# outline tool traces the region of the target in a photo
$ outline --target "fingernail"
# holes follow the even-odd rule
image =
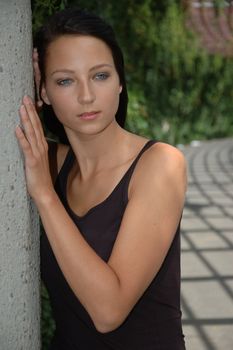
[[[32,101],[30,101],[30,97],[27,95],[25,95],[23,99],[23,102],[27,104],[28,104]]]
[[[22,126],[21,125],[17,125],[15,129],[16,133],[17,131],[20,132],[24,132],[24,130]]]
[[[25,110],[25,106],[23,105],[21,105],[20,108],[20,110]]]

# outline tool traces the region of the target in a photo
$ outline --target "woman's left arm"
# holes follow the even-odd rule
[[[24,132],[17,127],[16,134],[25,157],[25,167],[28,190],[37,205],[48,239],[61,269],[67,281],[75,294],[86,309],[93,321],[97,329],[101,332],[108,332],[118,327],[124,320],[159,270],[171,244],[179,222],[183,206],[186,185],[185,168],[185,162],[181,153],[173,147],[163,144],[156,144],[147,151],[140,160],[134,174],[129,194],[129,200],[113,250],[108,263],[104,262],[87,243],[65,210],[53,187],[49,170],[47,151],[47,145],[38,116],[31,101],[24,100],[25,107],[20,111]]]

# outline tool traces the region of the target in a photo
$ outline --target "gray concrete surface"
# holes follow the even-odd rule
[[[183,326],[185,335],[187,350],[233,350],[233,344],[233,138],[204,142],[200,144],[194,142],[192,146],[187,147],[183,150],[188,164],[188,189],[182,225],[182,298]]]
[[[29,0],[0,0],[0,137],[0,350],[39,350],[40,343],[39,325],[40,321],[39,298],[39,233],[38,216],[32,203],[27,195],[23,165],[23,159],[15,137],[14,130],[19,121],[19,115],[18,110],[23,94],[33,94],[33,80],[31,59],[32,53],[31,26],[31,8]]]

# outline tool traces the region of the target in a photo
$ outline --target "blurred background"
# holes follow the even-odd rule
[[[207,192],[203,192],[203,185],[193,180],[194,169],[189,175],[190,183],[184,215],[183,234],[183,253],[185,265],[183,277],[184,284],[195,280],[201,274],[202,282],[206,272],[197,264],[196,259],[187,260],[185,252],[194,254],[204,261],[199,249],[207,248],[210,253],[209,241],[219,252],[219,236],[222,232],[223,222],[226,227],[226,199],[227,195],[231,207],[228,211],[228,236],[233,230],[232,205],[233,201],[232,188],[232,142],[205,144],[207,140],[225,139],[232,140],[233,134],[233,91],[232,87],[233,75],[233,1],[214,0],[210,1],[168,0],[157,1],[153,0],[110,0],[106,1],[96,0],[33,0],[32,4],[34,32],[52,14],[56,11],[70,6],[74,6],[94,12],[107,20],[113,27],[124,53],[129,96],[129,106],[127,124],[127,129],[145,136],[161,140],[176,145],[203,145],[201,154],[199,149],[195,151],[197,175],[208,187]],[[217,346],[210,340],[217,328],[211,330],[211,336],[204,332],[202,325],[191,312],[186,300],[193,301],[195,305],[199,305],[201,296],[195,287],[187,291],[187,300],[185,284],[182,298],[184,313],[184,323],[188,337],[197,339],[186,350],[207,349],[231,350],[228,345],[221,347],[223,341],[219,338],[233,333],[233,314],[230,310],[232,303],[232,291],[228,288],[229,302],[226,306],[226,314],[229,320],[221,321],[225,328],[219,333]],[[227,163],[228,181],[223,193],[222,176],[211,180],[215,185],[212,202],[203,202],[204,195],[209,201],[210,181],[207,185],[207,178],[200,178],[200,174],[207,173],[209,154],[213,172],[217,170],[216,153],[221,154]],[[42,285],[42,340],[43,350],[47,350],[54,328],[47,293]],[[208,221],[202,210],[208,210],[209,215],[216,220],[216,207],[224,213],[216,230],[209,223],[209,237],[206,231],[200,235],[202,244],[196,234],[197,245],[187,239],[202,220]],[[216,314],[211,318],[211,312],[203,318],[207,325],[217,325],[218,321]],[[212,290],[204,287],[202,295],[207,292],[205,304],[200,305],[200,310],[204,310]],[[184,152],[189,162],[194,162],[193,151],[184,147]],[[217,190],[219,195],[221,186],[222,203],[215,204]],[[218,294],[208,309],[213,310],[221,295]],[[232,241],[228,238],[228,250],[232,248]],[[215,273],[215,279],[222,280],[222,276]],[[212,268],[216,259],[214,258],[208,266]],[[202,190],[197,193],[197,184]],[[202,338],[202,345],[196,341]],[[214,241],[213,233],[217,235]],[[222,251],[225,257],[227,252]],[[195,326],[191,331],[191,325]]]
[[[129,93],[129,108],[127,126],[131,131],[174,144],[186,144],[195,139],[206,139],[233,136],[233,91],[232,87],[233,75],[233,11],[231,1],[218,0],[214,1],[150,0],[110,0],[106,1],[96,0],[33,0],[32,4],[33,12],[33,28],[34,32],[43,22],[46,18],[57,10],[74,5],[94,12],[106,19],[114,28],[125,56],[126,70]]]

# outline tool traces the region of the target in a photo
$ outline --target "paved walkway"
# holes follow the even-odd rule
[[[182,298],[183,326],[185,335],[187,350],[233,350],[233,344],[233,138],[221,140],[204,142],[200,144],[196,143],[183,149],[188,163],[189,175],[189,183],[182,225]]]

